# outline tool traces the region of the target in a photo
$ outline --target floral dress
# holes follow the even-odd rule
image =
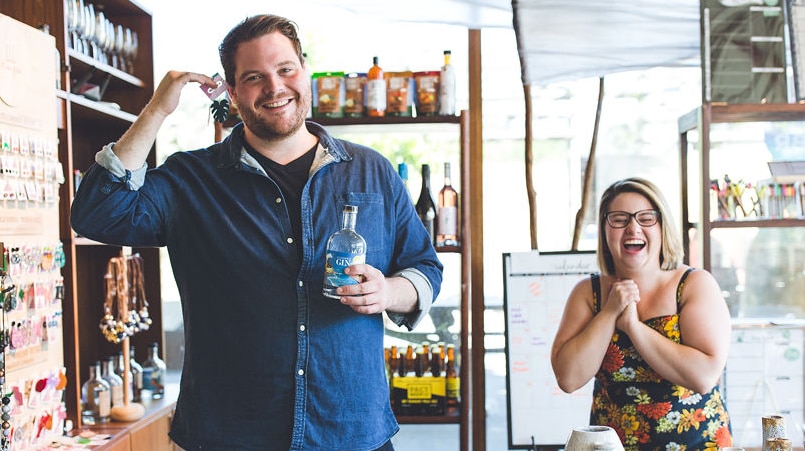
[[[605,425],[613,428],[618,434],[626,450],[651,450],[674,451],[716,450],[720,447],[731,446],[732,440],[729,417],[718,386],[707,393],[701,394],[662,379],[639,355],[626,334],[615,330],[601,366],[596,375],[590,419],[591,425]],[[643,322],[677,344],[682,342],[678,322],[680,315],[676,314],[648,319]],[[596,313],[600,310],[600,275],[591,275]],[[684,273],[677,288],[677,303],[678,307],[685,280],[693,268]]]

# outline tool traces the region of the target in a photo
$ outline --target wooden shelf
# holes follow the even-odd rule
[[[400,415],[396,416],[398,423],[403,424],[461,424],[461,419],[460,415],[456,414],[457,415],[426,416]]]
[[[73,115],[85,119],[90,119],[101,122],[109,121],[116,122],[122,125],[129,125],[135,121],[137,117],[136,115],[126,112],[104,103],[91,100],[81,95],[73,94],[68,94],[68,99],[73,106]]]
[[[145,88],[146,85],[144,81],[128,73],[96,60],[88,56],[78,52],[72,49],[68,49],[67,53],[69,57],[69,70],[73,76],[79,76],[88,71],[96,71],[101,73],[110,75],[114,81],[124,83],[137,88]]]
[[[805,219],[801,218],[781,218],[779,219],[752,219],[730,220],[718,220],[710,222],[710,228],[714,229],[719,228],[738,228],[761,227],[805,227]]]
[[[334,126],[343,125],[380,125],[384,124],[389,125],[414,124],[461,124],[461,116],[453,115],[455,116],[421,116],[413,117],[395,116],[373,117],[345,117],[341,118],[319,117],[315,117],[308,120],[323,125],[330,125]]]
[[[709,124],[722,123],[759,122],[776,121],[805,121],[805,103],[788,104],[777,104],[705,104],[696,108],[679,118],[678,122],[679,134],[699,128],[702,113],[709,113]]]

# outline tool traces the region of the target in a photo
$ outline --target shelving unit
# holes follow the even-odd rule
[[[795,443],[802,440],[803,402],[803,348],[802,319],[788,318],[790,311],[804,311],[805,301],[798,274],[802,272],[802,259],[805,254],[801,240],[778,238],[800,229],[805,232],[805,217],[775,218],[755,217],[728,219],[711,219],[710,182],[724,175],[723,168],[712,161],[714,156],[712,137],[714,124],[744,123],[805,122],[805,104],[708,104],[702,105],[679,119],[683,240],[686,251],[686,262],[711,271],[719,282],[732,311],[733,318],[732,342],[722,387],[730,412],[736,446],[755,447],[762,445],[761,415],[782,414],[792,430],[789,435]],[[740,254],[744,248],[756,252],[751,256],[747,250],[743,263],[732,262],[740,275],[734,282],[722,263],[724,250],[715,246],[719,234],[729,238],[730,254]],[[781,267],[796,274],[791,278],[783,277]],[[697,251],[701,261],[691,261],[691,255]],[[688,135],[692,132],[698,134],[695,145]],[[691,211],[690,204],[699,204],[698,211]],[[691,234],[694,230],[696,243],[692,242]],[[698,171],[698,176],[692,176],[691,171]],[[729,299],[734,295],[738,301]]]
[[[763,219],[719,220],[710,221],[710,192],[711,168],[710,156],[711,144],[710,138],[712,124],[762,122],[784,122],[805,121],[805,104],[715,104],[707,103],[679,118],[678,125],[680,136],[680,156],[683,241],[687,251],[686,258],[690,256],[691,246],[689,233],[693,228],[699,231],[701,266],[709,270],[712,266],[711,234],[714,229],[724,228],[775,227],[805,227],[805,218]],[[698,131],[699,147],[698,163],[700,175],[696,194],[688,192],[692,181],[690,175],[691,168],[689,152],[690,147],[688,133]],[[697,196],[701,204],[697,215],[699,223],[691,222],[692,215],[689,207],[691,196]]]
[[[470,180],[469,135],[469,111],[463,111],[457,116],[388,117],[330,118],[318,117],[310,120],[325,126],[332,127],[347,126],[352,129],[358,128],[371,130],[380,127],[390,127],[397,129],[404,127],[411,127],[415,130],[430,124],[454,124],[458,127],[460,166],[459,176],[460,182],[458,187],[462,245],[458,246],[436,247],[437,252],[444,254],[459,254],[461,262],[461,300],[459,309],[460,315],[460,347],[458,351],[460,356],[461,402],[458,415],[433,416],[397,416],[398,421],[402,424],[459,424],[459,433],[460,451],[470,450],[470,407],[473,401],[470,394],[472,385],[470,367],[470,340],[469,335],[471,314],[469,291],[471,286],[469,247],[472,232],[469,225],[471,204],[469,184]]]
[[[76,187],[75,170],[84,171],[94,163],[94,155],[106,144],[117,140],[132,123],[151,96],[154,89],[152,47],[152,15],[133,0],[101,0],[88,2],[113,23],[137,31],[139,47],[131,72],[124,71],[68,47],[68,11],[64,0],[32,3],[25,0],[10,0],[0,3],[0,12],[33,27],[50,26],[60,58],[60,84],[63,89],[57,90],[55,102],[59,145],[59,160],[62,164],[66,179],[59,192],[59,228],[67,262],[63,270],[65,285],[63,313],[64,359],[67,372],[66,404],[69,418],[77,426],[81,426],[81,385],[88,377],[88,367],[92,362],[120,351],[120,346],[109,343],[103,337],[98,326],[103,313],[106,265],[110,258],[120,255],[121,247],[101,244],[75,235],[69,224],[70,207]],[[148,331],[140,332],[132,338],[139,361],[145,360],[147,343],[157,342],[164,351],[161,315],[160,264],[158,249],[153,248],[131,249],[142,256],[145,263],[145,290],[153,323]],[[79,79],[106,87],[100,102],[76,93],[75,85]],[[154,167],[156,159],[152,150],[147,165]]]

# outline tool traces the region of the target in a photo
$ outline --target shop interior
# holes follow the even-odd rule
[[[406,74],[413,97],[399,115],[375,118],[312,111],[311,118],[338,136],[377,148],[398,168],[405,165],[413,203],[423,192],[422,164],[430,165],[430,194],[436,197],[447,175],[459,196],[459,242],[436,245],[445,267],[445,285],[427,321],[410,333],[387,322],[387,348],[447,344],[455,348],[460,389],[455,405],[433,399],[430,410],[395,407],[402,430],[391,440],[398,451],[428,448],[483,451],[562,449],[572,428],[588,423],[590,389],[571,395],[560,393],[551,374],[548,351],[570,282],[595,271],[597,198],[612,181],[635,175],[652,179],[665,191],[683,235],[687,264],[709,270],[717,279],[732,316],[733,340],[722,384],[729,406],[736,446],[763,448],[762,416],[782,415],[794,449],[803,449],[805,426],[805,155],[805,57],[805,36],[796,33],[804,16],[798,1],[732,4],[711,0],[677,2],[673,8],[656,1],[577,2],[432,0],[390,4],[383,2],[304,0],[262,6],[244,0],[198,7],[185,1],[129,0],[13,0],[0,4],[0,128],[4,190],[0,213],[0,237],[5,255],[2,290],[13,286],[24,306],[5,313],[3,329],[27,332],[5,354],[6,388],[18,404],[11,414],[17,450],[36,449],[52,442],[105,450],[175,450],[167,436],[183,358],[181,307],[165,249],[111,246],[75,235],[68,220],[71,199],[97,149],[119,137],[130,126],[166,71],[176,69],[221,74],[217,47],[223,35],[245,15],[268,12],[290,17],[298,24],[313,84],[318,77],[366,73],[376,56],[385,71]],[[225,137],[238,117],[215,114],[222,98],[189,88],[162,130],[147,164],[153,167],[173,152],[204,147]],[[112,356],[116,365],[164,369],[163,395],[125,393],[118,419],[98,425],[84,414],[83,386]],[[441,71],[447,49],[455,72],[455,111],[429,116],[415,98],[417,76]],[[137,333],[118,335],[106,316],[114,315],[110,283],[122,273],[134,291]],[[557,296],[533,300],[527,288],[533,269],[555,285]],[[522,349],[522,342],[541,343],[538,351]],[[533,317],[525,322],[515,320],[525,310]]]

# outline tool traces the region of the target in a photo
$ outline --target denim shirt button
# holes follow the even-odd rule
[[[304,324],[302,325],[300,325],[300,331],[305,331],[306,328]]]
[[[288,237],[287,239],[286,237],[286,241],[288,244],[292,244],[294,240],[293,239],[292,237]]]
[[[303,369],[299,369],[298,372],[297,372],[299,376],[303,376],[304,375],[304,371]]]
[[[275,199],[275,203],[280,204],[282,202],[282,198],[280,197],[278,197]]]
[[[305,286],[304,285],[304,281],[300,280],[298,283],[299,287]]]

